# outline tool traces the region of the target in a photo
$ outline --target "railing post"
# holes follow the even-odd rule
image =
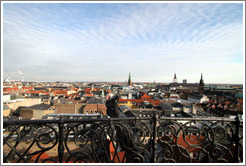
[[[153,118],[153,137],[152,144],[152,148],[153,152],[152,150],[153,154],[152,152],[152,157],[150,161],[150,162],[155,163],[156,163],[156,156],[157,142],[157,120],[158,118],[156,113],[154,114],[152,120]]]
[[[59,142],[58,149],[59,163],[63,163],[64,148],[63,142],[64,140],[63,131],[64,125],[64,121],[60,118],[58,123],[59,131]]]
[[[239,163],[240,159],[239,154],[239,146],[240,138],[239,133],[240,135],[239,131],[240,125],[239,115],[237,113],[235,120],[235,138],[234,136],[235,140],[234,138],[235,144],[235,152],[234,161],[235,163]]]

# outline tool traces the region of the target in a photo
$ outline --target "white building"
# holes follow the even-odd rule
[[[138,85],[134,84],[134,88],[137,89],[143,89],[143,86],[142,85]]]
[[[3,102],[11,101],[10,100],[10,95],[3,95]]]
[[[168,98],[179,98],[181,97],[177,94],[170,94],[170,97]]]
[[[204,103],[209,102],[209,98],[207,96],[203,95],[191,95],[188,97],[188,101],[192,103]]]

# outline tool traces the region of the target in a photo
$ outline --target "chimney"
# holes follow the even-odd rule
[[[192,114],[196,115],[196,109],[194,103],[192,106]]]

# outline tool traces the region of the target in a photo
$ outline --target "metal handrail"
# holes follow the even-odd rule
[[[141,120],[150,120],[153,118],[151,117],[129,117],[125,118],[108,118],[90,119],[91,118],[85,119],[64,119],[63,122],[65,123],[84,122],[97,122],[116,121],[122,121]],[[194,118],[186,117],[188,118],[180,117],[159,117],[158,120],[178,120],[197,121],[221,121],[230,122],[234,122],[237,120],[230,118],[219,117],[214,118],[214,117],[209,118],[193,117]],[[11,121],[12,120],[6,121],[4,121],[3,123],[4,127],[6,125],[15,125],[20,124],[18,125],[25,124],[44,124],[49,123],[47,124],[54,123],[59,123],[60,120],[58,119],[54,120],[21,120],[15,121],[17,120]],[[244,121],[240,120],[238,121],[242,122]]]

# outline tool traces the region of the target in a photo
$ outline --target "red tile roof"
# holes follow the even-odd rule
[[[31,87],[22,87],[23,91],[25,89],[33,90],[35,88]]]
[[[159,105],[160,100],[159,102],[159,100],[154,100],[148,99],[144,100],[140,99],[124,99],[120,98],[118,102],[127,102],[127,101],[139,103],[141,102],[148,101],[153,104],[155,105]]]
[[[241,99],[237,101],[241,104],[243,104],[243,100]]]
[[[115,148],[112,141],[111,140],[109,145],[110,155],[110,159],[114,161],[116,163],[124,163],[126,162],[125,151],[115,152]]]
[[[51,157],[49,155],[48,156],[46,152],[43,153],[41,152],[35,155],[30,159],[30,163],[34,163],[35,161],[39,157],[38,161],[42,161]],[[40,156],[40,157],[39,156]]]
[[[141,99],[151,99],[152,97],[147,95],[147,94],[144,93],[141,97]]]
[[[181,135],[181,136],[177,138],[177,144],[185,148],[190,152],[199,152],[200,150],[200,149],[196,147],[192,148],[190,147],[194,146],[198,146],[202,147],[204,144],[204,142],[203,142],[205,138],[203,137],[205,136],[199,135],[201,136],[191,135],[186,135],[185,138]],[[175,141],[176,143],[176,140]]]
[[[91,88],[87,88],[83,91],[86,93],[90,93],[91,92]]]
[[[101,89],[95,88],[91,91],[101,91]]]

